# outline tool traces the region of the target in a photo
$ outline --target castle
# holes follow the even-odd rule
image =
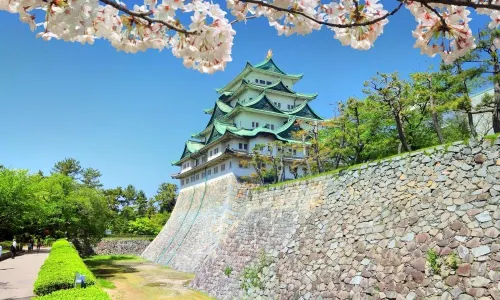
[[[204,111],[211,116],[205,128],[197,134],[192,135],[193,139],[186,142],[183,152],[179,160],[172,164],[180,167],[180,172],[171,176],[180,180],[181,189],[231,173],[237,177],[250,176],[255,170],[248,163],[252,156],[253,149],[257,145],[263,145],[278,140],[287,143],[303,143],[294,139],[293,132],[298,130],[312,122],[316,122],[323,119],[310,107],[309,102],[316,98],[318,94],[305,94],[294,91],[293,86],[304,76],[300,74],[288,74],[281,70],[273,61],[271,50],[263,62],[253,65],[247,62],[243,70],[223,88],[217,89],[218,97],[213,107]],[[303,160],[306,147],[291,148],[287,150],[284,160],[284,179],[291,179],[304,173],[303,168],[295,168],[293,164]]]

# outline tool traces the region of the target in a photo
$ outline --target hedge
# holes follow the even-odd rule
[[[80,288],[65,290],[60,290],[47,295],[34,298],[36,300],[111,300],[107,293],[102,290],[96,286],[85,288]]]
[[[85,282],[88,287],[96,283],[96,278],[87,267],[71,243],[65,240],[58,240],[53,244],[49,256],[45,261],[41,268],[34,286],[34,293],[37,295],[46,295],[58,290],[66,289],[70,289],[74,287],[75,274],[78,272],[86,277]]]

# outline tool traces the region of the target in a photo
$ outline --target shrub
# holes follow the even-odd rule
[[[457,270],[460,263],[461,263],[459,258],[455,252],[452,252],[446,259],[446,265],[453,270]]]
[[[128,222],[128,226],[127,231],[130,233],[137,235],[157,235],[161,230],[163,225],[158,225],[154,223],[150,219],[146,217],[141,217],[143,218],[136,218],[135,220],[131,221]]]
[[[96,300],[111,300],[107,293],[102,290],[96,286],[91,287],[66,290],[62,290],[56,291],[48,295],[37,297],[33,299],[37,300],[91,300],[89,299]]]
[[[49,256],[44,263],[41,268],[34,286],[34,293],[38,295],[45,295],[58,290],[73,288],[75,276],[77,272],[85,276],[85,282],[87,286],[95,285],[96,279],[94,276],[84,263],[73,246],[67,240],[58,240],[53,245]]]
[[[427,253],[427,260],[429,263],[430,267],[434,273],[435,274],[440,274],[440,271],[441,263],[439,259],[439,257],[437,253],[434,249],[429,249]]]
[[[226,266],[224,270],[224,274],[228,277],[231,275],[232,271],[232,267],[228,266]]]
[[[262,274],[264,268],[269,266],[272,262],[268,256],[267,256],[263,250],[262,250],[260,254],[257,262],[253,265],[247,266],[243,269],[242,276],[240,280],[240,288],[244,290],[246,294],[250,288],[263,289]]]

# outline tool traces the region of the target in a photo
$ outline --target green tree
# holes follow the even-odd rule
[[[163,226],[164,225],[159,225],[154,222],[150,219],[146,217],[141,217],[129,222],[128,223],[128,227],[127,229],[128,233],[139,235],[157,235],[161,230]]]
[[[133,185],[129,184],[123,191],[123,195],[122,193],[123,198],[120,198],[120,204],[123,206],[134,206],[138,193],[136,189]]]
[[[81,172],[82,178],[82,183],[86,186],[92,188],[100,188],[103,186],[100,181],[101,173],[99,170],[92,168],[86,168]]]
[[[5,168],[0,168],[0,232],[18,233],[24,231],[26,226],[39,218],[38,212],[38,207],[43,208],[44,203],[34,196],[36,192],[35,187],[36,183],[33,177],[29,175],[27,170],[12,170]]]
[[[103,191],[105,196],[106,197],[109,209],[113,210],[114,212],[118,212],[120,208],[120,206],[123,196],[123,190],[120,186],[116,188],[110,189],[106,189]]]
[[[154,198],[159,208],[159,212],[163,213],[164,212],[172,212],[174,208],[176,203],[177,193],[177,185],[169,183],[161,183]]]
[[[493,83],[494,91],[494,96],[484,99],[480,113],[487,112],[492,112],[492,123],[494,133],[500,133],[500,60],[497,47],[494,41],[500,38],[500,29],[488,29],[481,31],[478,36],[477,46],[472,53],[477,54],[472,61],[480,64],[479,69],[488,76],[488,80]]]
[[[77,178],[82,170],[81,165],[80,167],[80,162],[75,159],[71,158],[65,158],[64,160],[57,162],[54,166],[52,170],[53,173],[59,173],[72,178]]]
[[[405,116],[404,115],[405,111],[408,111],[409,105],[408,98],[406,97],[408,92],[408,83],[400,79],[398,73],[396,72],[391,74],[377,73],[377,75],[365,82],[365,87],[367,87],[364,91],[368,96],[369,99],[384,105],[389,113],[391,114],[394,120],[400,142],[403,150],[406,151],[410,151],[411,149],[405,130],[404,121]]]
[[[147,215],[148,205],[148,200],[144,192],[145,191],[139,190],[135,202],[137,214],[140,217],[144,217]]]
[[[480,66],[476,66],[476,62],[479,56],[476,52],[472,52],[463,57],[456,60],[451,64],[446,64],[442,63],[440,67],[441,71],[450,74],[449,81],[450,93],[454,96],[447,100],[444,107],[450,111],[466,113],[470,135],[476,137],[477,133],[473,118],[474,113],[470,96],[471,92],[483,85],[484,81],[481,76],[483,71]],[[472,66],[469,63],[474,62]]]

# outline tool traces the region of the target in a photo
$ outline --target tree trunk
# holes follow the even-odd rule
[[[494,133],[499,133],[500,131],[500,83],[495,77],[494,88],[494,101],[492,117],[492,121]],[[500,70],[498,70],[499,66],[495,64],[495,72],[497,75]]]
[[[341,158],[341,155],[339,154],[337,154],[335,158],[334,168],[337,169],[339,166]]]
[[[361,163],[361,151],[362,153],[364,147],[361,141],[360,124],[360,120],[359,111],[357,106],[354,107],[354,108],[356,124],[356,134],[357,136],[356,147],[354,147],[356,152],[355,163],[357,164]]]
[[[403,150],[407,152],[411,151],[411,150],[407,142],[400,114],[398,113],[394,113],[394,116],[396,123],[398,134]]]
[[[315,121],[313,132],[314,138],[314,142],[313,146],[315,154],[315,159],[317,164],[318,172],[318,173],[322,173],[323,172],[322,167],[319,150],[318,127],[317,121],[316,123]]]
[[[476,132],[474,123],[473,118],[473,114],[469,111],[467,112],[468,124],[472,137],[477,138],[477,132]]]
[[[305,135],[302,136],[302,140],[304,147],[304,161],[306,165],[306,168],[308,173],[307,175],[313,174],[311,172],[311,168],[308,157],[308,151],[307,146],[305,142]]]
[[[439,121],[438,115],[435,108],[435,105],[433,96],[431,94],[430,100],[430,104],[432,119],[433,125],[439,140],[439,143],[443,145],[444,141],[440,126]]]

